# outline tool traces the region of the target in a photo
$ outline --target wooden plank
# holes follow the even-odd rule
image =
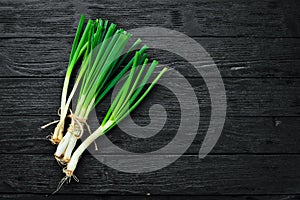
[[[208,52],[215,63],[218,67],[223,77],[300,77],[300,71],[299,67],[300,61],[300,39],[290,38],[203,38],[195,37],[194,39]],[[0,39],[0,77],[7,77],[15,76],[20,77],[25,76],[44,77],[63,77],[68,63],[68,57],[72,42],[72,38],[10,38],[8,39]],[[196,69],[181,57],[175,54],[156,49],[154,50],[149,50],[149,56],[160,61],[160,63],[174,68],[187,77],[198,77],[200,76]],[[193,62],[200,67],[210,67],[213,63],[205,57],[199,55],[192,49],[187,49],[187,54],[194,55]],[[173,44],[168,44],[168,41],[164,41],[170,49]],[[174,40],[180,40],[180,38],[174,38]],[[208,75],[214,77],[216,75]]]
[[[275,118],[267,117],[227,117],[222,134],[218,142],[211,152],[213,154],[281,154],[285,153],[292,154],[300,154],[300,136],[299,117],[279,117]],[[53,130],[54,126],[42,131],[38,127],[55,119],[55,117],[37,116],[28,116],[24,117],[20,116],[0,116],[0,153],[24,153],[28,154],[45,153],[54,153],[56,146],[52,146],[48,140],[46,140],[46,136]],[[150,138],[144,139],[130,136],[125,130],[125,132],[117,128],[113,129],[108,135],[109,139],[116,145],[125,150],[139,153],[155,151],[170,143],[177,132],[178,126],[178,116],[173,119],[169,119],[167,123],[161,132]],[[193,142],[186,153],[189,154],[198,154],[201,145],[207,130],[210,118],[204,117],[200,120],[198,133]],[[149,118],[146,116],[132,116],[136,123],[140,125],[149,123]],[[115,154],[109,146],[105,146],[99,145],[100,152],[104,147],[109,154]],[[90,124],[91,127],[97,127],[96,125]],[[146,131],[154,125],[144,129]],[[188,127],[186,134],[190,134]]]
[[[226,90],[227,100],[227,116],[299,116],[299,89],[300,79],[281,79],[237,78],[226,78],[223,79]],[[24,78],[16,79],[11,79],[1,78],[0,83],[1,102],[0,109],[0,115],[56,115],[58,107],[60,103],[61,90],[63,79],[28,79]],[[148,110],[149,106],[156,103],[163,105],[166,110],[175,116],[179,114],[180,107],[177,98],[183,98],[182,103],[187,105],[195,103],[190,96],[185,93],[186,89],[177,78],[165,78],[166,81],[174,81],[173,86],[182,92],[176,96],[169,90],[160,86],[155,87],[149,97],[140,106],[146,106],[138,110],[139,115],[148,115]],[[192,86],[198,98],[200,110],[202,116],[210,116],[210,96],[203,80],[199,78],[189,78],[188,80]],[[110,98],[106,98],[101,105],[109,105]],[[217,103],[216,110],[221,109],[222,105]],[[191,118],[193,115],[194,111],[191,107]],[[99,115],[103,114],[104,110],[101,110]],[[159,117],[161,113],[154,112]],[[220,102],[222,98],[217,100]],[[184,108],[188,111],[189,108]]]
[[[287,2],[276,1],[270,0],[255,2],[244,0],[242,1],[238,0],[225,2],[221,0],[209,1],[211,0],[173,1],[169,0],[162,2],[157,0],[151,1],[134,1],[130,0],[122,3],[116,0],[112,1],[107,0],[94,2],[68,1],[49,1],[19,0],[15,1],[3,0],[0,5],[1,9],[0,16],[0,27],[1,37],[46,36],[50,36],[73,35],[80,15],[84,13],[93,18],[99,17],[111,20],[126,29],[149,26],[156,26],[169,28],[184,32],[191,36],[223,36],[278,37],[299,37],[299,2],[291,0]]]
[[[53,195],[37,194],[0,194],[0,198],[4,200],[18,199],[21,200],[33,200],[31,199],[40,200],[44,199],[51,200],[57,200],[61,199],[66,200],[79,200],[83,199],[96,200],[170,200],[168,199],[179,200],[185,199],[192,200],[221,200],[219,199],[226,200],[284,200],[295,200],[299,199],[299,195],[235,195],[231,196],[229,195],[225,196],[219,195],[211,196],[207,195],[201,196],[182,196],[184,195],[176,196],[171,195],[163,196],[154,196],[150,194],[150,196],[146,194],[141,196],[139,195],[131,196],[125,195],[121,196],[105,195],[97,195],[79,194],[73,195],[69,194],[65,195],[57,194]]]
[[[76,183],[63,187],[61,192],[65,194],[116,194],[120,195],[127,194],[139,194],[144,195],[148,193],[155,195],[232,195],[246,194],[248,195],[269,194],[275,194],[279,195],[290,194],[298,194],[300,189],[300,175],[299,171],[300,163],[300,155],[273,155],[251,156],[247,155],[223,156],[215,156],[211,155],[201,159],[197,156],[183,156],[169,166],[154,172],[135,174],[121,172],[107,167],[103,165],[91,156],[83,156],[76,171],[80,183]],[[12,155],[2,154],[1,157],[6,162],[1,162],[1,172],[0,191],[20,193],[28,192],[41,194],[50,193],[55,189],[58,182],[63,175],[61,169],[53,159],[51,155],[24,155],[16,154]],[[100,159],[111,159],[118,162],[121,166],[128,165],[134,168],[137,162],[135,157],[113,156],[104,156]],[[150,162],[145,156],[145,161],[150,165],[166,158],[158,155],[157,160]]]

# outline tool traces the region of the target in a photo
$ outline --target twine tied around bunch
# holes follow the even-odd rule
[[[84,126],[82,125],[85,125],[90,135],[92,134],[90,127],[87,122],[86,119],[80,117],[74,114],[73,113],[71,109],[70,110],[70,114],[66,117],[71,118],[71,123],[68,129],[68,133],[69,131],[76,139],[80,139],[82,136],[84,132]],[[98,147],[95,141],[94,142],[96,152],[98,149]],[[77,130],[76,125],[79,129],[79,134],[76,134]]]
[[[86,119],[80,117],[74,114],[73,113],[71,109],[69,109],[70,113],[67,117],[71,119],[71,123],[68,129],[68,130],[76,139],[80,139],[82,136],[84,132],[84,126],[82,125],[85,125],[90,135],[92,134],[90,127],[87,122]],[[51,125],[55,124],[60,122],[60,120],[55,120],[51,122],[42,126],[41,129],[44,129],[50,126]],[[61,108],[59,108],[57,112],[57,114],[60,118],[61,114]],[[80,129],[79,134],[76,134],[75,132],[76,130],[76,126]],[[98,149],[98,147],[95,141],[94,142],[96,152]],[[58,124],[59,128],[61,128],[61,124]],[[48,135],[47,138],[49,137]]]

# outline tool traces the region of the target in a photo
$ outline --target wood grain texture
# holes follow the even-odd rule
[[[131,199],[140,200],[170,200],[168,199],[178,200],[186,199],[193,200],[221,200],[219,199],[226,200],[300,200],[299,195],[228,195],[224,196],[220,195],[214,195],[192,196],[179,196],[169,195],[161,196],[163,195],[158,196],[148,195],[136,195],[132,196],[124,195],[120,196],[108,195],[90,195],[80,194],[72,195],[68,194],[64,195],[58,194],[53,195],[33,194],[0,194],[0,198],[4,200],[18,199],[23,200],[33,200],[31,199],[40,200],[54,200],[58,199],[71,200],[79,200],[83,199],[96,200],[133,200]]]
[[[45,1],[24,0],[13,1],[5,0],[1,2],[0,27],[1,37],[54,36],[69,35],[73,35],[80,15],[84,13],[90,17],[100,17],[105,19],[109,19],[127,29],[148,26],[157,26],[171,28],[185,33],[191,36],[232,36],[285,37],[299,37],[299,2],[291,0],[287,3],[282,1],[267,0],[258,2],[245,0],[225,1],[219,0],[213,1],[207,0],[199,1],[195,0],[189,1],[175,1],[169,0],[162,2],[157,0],[151,1],[134,1],[130,0],[121,3],[117,0],[111,1],[66,1],[62,2],[57,0],[53,1]]]
[[[226,89],[227,107],[227,116],[299,116],[300,109],[299,108],[299,92],[300,79],[279,79],[227,78],[223,80]],[[37,78],[29,79],[24,78],[14,79],[8,79],[2,78],[0,81],[1,102],[0,109],[0,115],[56,115],[60,100],[61,90],[63,79],[41,79]],[[157,86],[145,100],[141,105],[148,105],[152,103],[162,104],[166,110],[173,112],[173,117],[179,114],[179,103],[175,95],[169,90],[165,88]],[[211,109],[209,93],[203,80],[199,78],[189,78],[188,80],[192,86],[198,98],[200,110],[202,116],[210,116],[210,109]],[[176,95],[185,99],[182,101],[188,105],[194,103],[189,96],[184,93],[186,89],[181,85],[179,79],[173,79],[175,85],[182,93]],[[137,112],[142,115],[148,114],[148,109],[141,107]],[[102,101],[102,105],[109,105],[110,98],[107,98]],[[193,110],[191,110],[191,116],[193,116]],[[172,81],[172,77],[168,80]],[[161,116],[157,112],[157,116]],[[217,106],[216,109],[221,108]]]
[[[291,154],[300,154],[300,148],[299,144],[300,140],[300,129],[299,125],[300,121],[300,117],[228,117],[225,122],[224,128],[221,137],[211,153],[214,154],[282,154],[286,153]],[[43,124],[55,119],[55,117],[37,116],[16,117],[14,116],[2,116],[0,119],[0,128],[1,132],[0,139],[0,153],[14,153],[38,154],[42,153],[47,154],[55,151],[56,146],[52,146],[46,137],[55,127],[51,127],[42,131],[38,128]],[[116,145],[125,150],[139,153],[155,151],[163,147],[169,143],[177,133],[177,129],[179,125],[179,119],[170,119],[160,133],[150,138],[144,139],[133,137],[118,128],[113,129],[108,135],[109,139]],[[200,119],[198,134],[189,148],[186,153],[189,154],[198,154],[208,127],[210,117],[204,117]],[[150,120],[147,116],[138,115],[132,117],[138,125],[143,125],[148,124]],[[106,151],[115,154],[106,146]],[[99,145],[100,151],[105,147]],[[97,125],[90,124],[92,127]]]
[[[300,184],[300,175],[298,172],[300,165],[300,155],[278,155],[246,156],[242,155],[228,156],[215,156],[211,155],[201,159],[197,156],[182,156],[175,162],[169,166],[158,171],[138,174],[134,174],[124,173],[107,167],[103,165],[91,156],[83,156],[78,166],[76,173],[80,180],[80,184],[72,184],[64,187],[61,192],[65,194],[78,194],[82,193],[89,194],[139,194],[144,195],[148,193],[155,195],[188,195],[205,195],[232,195],[245,194],[249,195],[262,194],[299,194]],[[54,190],[57,183],[63,175],[61,170],[52,156],[43,155],[5,154],[0,156],[7,162],[1,162],[0,167],[6,169],[5,174],[1,169],[1,176],[0,185],[1,191],[19,193],[28,192],[42,194],[49,194]],[[135,167],[136,160],[134,156],[119,160],[125,156],[102,156],[101,159],[111,159],[116,161],[121,165],[125,165],[130,164],[130,167]],[[155,160],[149,161],[148,165],[152,165],[153,163],[166,158],[162,155]]]
[[[201,45],[208,52],[220,71],[222,77],[300,77],[300,71],[298,66],[300,65],[300,39],[296,38],[206,38],[194,37],[193,39]],[[73,38],[6,38],[0,40],[0,77],[7,77],[15,76],[20,77],[25,76],[46,77],[64,77],[65,72],[68,62],[69,53]],[[179,56],[169,52],[157,50],[149,50],[150,57],[158,60],[161,64],[175,68],[186,77],[199,77],[200,75],[192,65]],[[200,67],[210,67],[213,63],[202,56],[195,53],[193,49],[188,49],[186,53],[194,56],[193,62]],[[167,46],[171,47],[173,45],[166,42]],[[174,38],[174,40],[180,40],[180,38]],[[215,75],[208,75],[213,77]]]
[[[1,158],[0,169],[0,199],[105,199],[110,200],[125,199],[176,199],[196,199],[217,200],[221,199],[266,200],[300,199],[300,137],[299,133],[300,95],[299,90],[300,82],[300,2],[296,0],[268,0],[260,1],[238,0],[229,1],[217,0],[207,0],[125,1],[109,0],[93,1],[1,0],[0,5],[0,151]],[[198,153],[209,123],[211,111],[211,103],[207,88],[199,73],[181,57],[161,50],[150,50],[150,56],[156,58],[163,64],[173,67],[186,77],[195,90],[200,106],[201,117],[197,136],[185,155],[169,166],[155,172],[139,174],[131,174],[120,172],[102,164],[87,152],[83,155],[76,173],[80,180],[80,184],[73,183],[64,187],[60,193],[54,196],[50,195],[63,175],[52,155],[55,149],[44,137],[53,129],[39,130],[41,125],[57,118],[56,113],[60,100],[62,83],[75,30],[81,13],[93,18],[100,17],[110,20],[126,30],[151,26],[168,28],[185,33],[204,47],[214,60],[223,78],[226,90],[228,107],[225,124],[221,137],[210,155],[202,159],[198,159]],[[176,133],[180,119],[179,104],[173,93],[161,87],[156,87],[140,108],[131,115],[134,121],[139,125],[144,126],[150,123],[149,110],[152,104],[158,103],[163,105],[169,116],[164,128],[160,133],[148,139],[134,138],[116,128],[108,136],[113,143],[126,150],[140,153],[154,151],[169,143]],[[103,160],[112,159],[120,165],[130,164],[134,168],[138,162],[135,157],[130,157],[125,161],[120,159],[125,155],[116,155],[111,152],[99,158]],[[211,67],[211,63],[189,51],[195,57],[193,61],[203,67]],[[101,117],[110,103],[108,97],[96,111]],[[175,155],[158,155],[157,161],[144,160],[150,165]],[[182,96],[187,96],[185,101],[189,104],[193,103],[183,91]],[[155,112],[159,119],[163,119],[162,114]]]

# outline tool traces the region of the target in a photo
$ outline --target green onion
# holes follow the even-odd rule
[[[72,49],[70,55],[69,62],[64,82],[61,99],[61,105],[60,109],[61,113],[65,113],[65,110],[69,110],[66,106],[66,104],[67,92],[71,75],[74,67],[77,63],[79,59],[85,52],[87,48],[88,33],[90,29],[91,21],[89,21],[80,39],[80,35],[83,27],[85,17],[86,16],[82,15],[79,22],[75,37],[73,42]],[[58,122],[58,123],[50,140],[51,140],[53,144],[58,144],[62,138],[63,136],[64,127],[65,115],[61,114],[60,116],[60,120],[54,122]],[[41,127],[44,128],[48,126],[48,125]],[[49,125],[53,124],[54,123],[49,123]]]
[[[138,60],[141,59],[140,53],[138,51],[135,56],[134,61],[131,68],[130,73],[122,87],[115,98],[104,119],[100,127],[84,140],[80,146],[76,150],[73,154],[71,158],[69,163],[67,164],[67,168],[63,170],[67,177],[72,177],[75,170],[80,157],[87,147],[99,137],[106,133],[110,130],[122,120],[139,105],[165,72],[167,71],[167,68],[164,68],[151,83],[141,95],[142,90],[145,86],[147,81],[153,72],[154,68],[158,63],[157,61],[153,61],[151,65],[147,71],[140,84],[138,84],[140,78],[142,74],[145,70],[145,67],[148,61],[147,58],[144,62],[143,66],[138,71],[137,66]],[[133,77],[136,77],[133,75],[137,75],[135,80]]]
[[[73,177],[77,180],[73,173],[76,168],[79,158],[88,146],[92,143],[99,137],[109,131],[133,111],[142,101],[165,72],[168,68],[164,68],[150,84],[146,86],[149,79],[158,63],[155,59],[148,68],[147,65],[149,60],[145,51],[149,48],[145,45],[135,52],[135,50],[142,42],[139,38],[134,42],[127,52],[123,55],[124,50],[128,44],[128,40],[133,36],[122,29],[117,29],[116,25],[105,20],[99,19],[93,20],[89,20],[81,36],[84,23],[84,16],[82,16],[79,23],[73,43],[63,87],[61,101],[61,109],[60,118],[51,139],[54,144],[58,144],[55,154],[55,157],[60,163],[68,165],[64,169],[66,176],[60,183],[57,189],[57,192],[65,181]],[[120,81],[124,81],[124,84],[118,92],[106,114],[99,128],[92,133],[86,121],[90,113],[101,101],[110,90]],[[81,61],[79,73],[68,97],[67,94],[70,78],[74,68],[78,61]],[[90,134],[74,152],[74,150],[78,139],[83,135],[85,127],[89,130]],[[71,101],[74,100],[76,91],[79,93],[75,110],[69,116],[68,113]],[[71,117],[71,122],[65,135],[63,136],[66,117]],[[126,62],[133,52],[136,54]],[[118,70],[121,66],[125,66],[122,70]],[[129,72],[128,76],[125,72]]]
[[[123,64],[130,54],[130,52],[128,52],[122,56],[122,54],[131,36],[132,35],[121,29],[116,30],[116,24],[111,24],[108,26],[107,20],[102,27],[102,19],[91,22],[90,24],[88,32],[87,46],[85,52],[90,54],[84,56],[79,74],[76,80],[72,90],[61,112],[61,117],[64,118],[67,116],[68,109],[75,93],[78,89],[80,82],[82,82],[80,89],[75,112],[70,115],[71,123],[67,132],[59,144],[55,153],[55,157],[60,163],[65,164],[69,162],[72,153],[77,141],[77,139],[81,137],[84,131],[84,127],[89,128],[88,124],[86,122],[91,111],[125,74],[129,69],[133,62],[137,65],[137,61],[136,57],[132,58],[119,73],[116,73],[117,69]],[[144,60],[147,58],[144,53],[147,48],[145,45],[137,52],[144,55],[140,58]],[[141,42],[139,38],[130,48],[129,51],[133,51]]]

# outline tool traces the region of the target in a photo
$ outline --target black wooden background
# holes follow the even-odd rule
[[[43,199],[132,199],[178,199],[182,198],[199,199],[300,199],[300,29],[300,1],[296,0],[281,1],[277,0],[252,1],[246,0],[211,0],[123,1],[109,0],[95,1],[1,0],[0,5],[0,150],[1,157],[0,171],[0,199]],[[44,138],[51,130],[41,131],[39,126],[57,118],[56,113],[59,103],[63,79],[74,34],[81,12],[92,18],[100,17],[111,21],[126,29],[150,26],[166,27],[185,33],[200,43],[214,59],[222,75],[227,93],[228,108],[225,126],[220,139],[211,153],[205,159],[199,159],[197,154],[208,125],[210,103],[205,84],[200,76],[196,74],[184,60],[170,53],[157,51],[153,56],[157,56],[160,61],[178,69],[192,84],[198,96],[203,118],[200,123],[199,133],[194,142],[185,154],[173,164],[155,172],[140,174],[129,174],[120,172],[103,165],[87,153],[81,159],[77,173],[80,183],[73,183],[66,186],[56,195],[51,195],[63,174],[52,156],[55,148]],[[153,138],[153,141],[141,141],[127,136],[116,129],[110,133],[111,139],[122,148],[143,152],[158,149],[170,141],[175,133],[176,123],[171,123],[166,134]],[[155,98],[162,102],[169,95],[157,87],[133,116],[138,124],[149,124],[148,107]],[[176,104],[174,98],[170,98],[171,103],[164,105],[170,108]],[[175,113],[172,118],[176,121],[181,116]]]

